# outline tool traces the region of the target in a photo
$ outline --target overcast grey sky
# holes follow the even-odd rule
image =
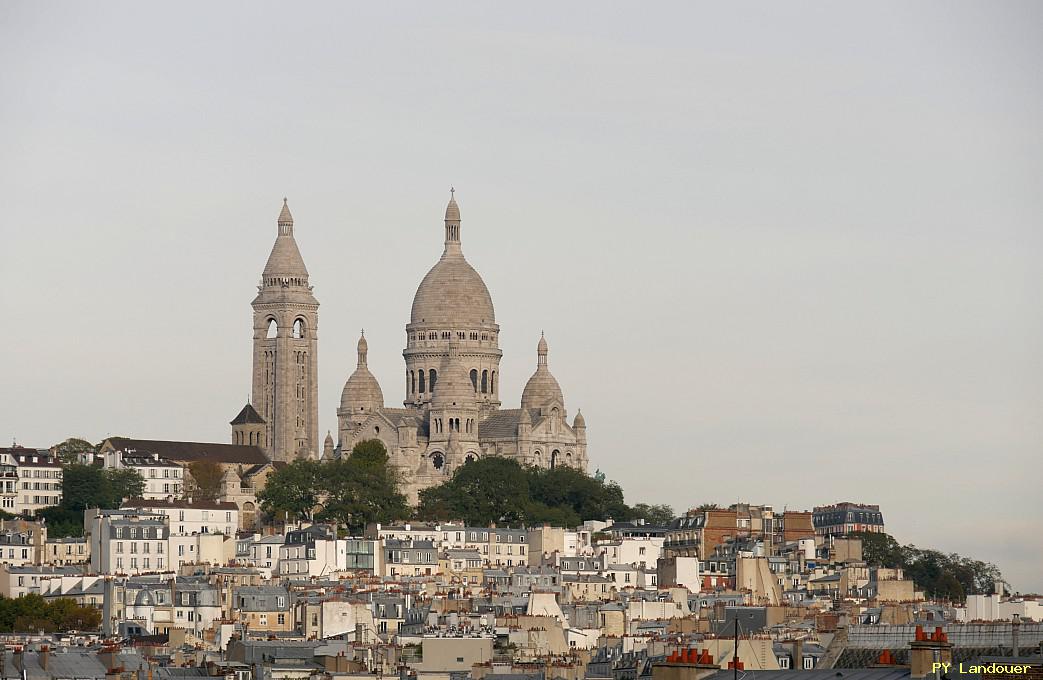
[[[881,503],[890,530],[899,540],[995,560],[1018,589],[1043,591],[1043,311],[1040,300],[1043,241],[1043,4],[1036,2],[871,2],[857,3],[113,3],[0,3],[0,173],[2,298],[0,441],[43,447],[75,434],[223,441],[250,388],[251,299],[272,243],[282,196],[288,196],[320,309],[320,430],[334,429],[338,393],[354,365],[358,329],[365,326],[373,369],[391,406],[402,400],[404,327],[417,283],[441,253],[442,214],[452,183],[462,210],[464,251],[490,287],[502,333],[504,406],[515,407],[542,328],[571,415],[581,406],[588,423],[592,464],[623,484],[629,501],[669,502],[678,510],[703,502],[749,501],[799,509],[842,500]]]

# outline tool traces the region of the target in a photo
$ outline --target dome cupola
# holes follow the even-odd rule
[[[542,334],[537,348],[538,360],[536,372],[529,379],[522,393],[521,404],[521,409],[528,409],[539,408],[550,402],[555,401],[564,406],[563,395],[559,384],[549,370],[547,361],[548,353],[548,345],[545,338]]]
[[[495,316],[490,293],[480,275],[466,260],[462,254],[460,234],[460,210],[453,194],[445,211],[445,248],[440,259],[422,280],[415,294],[411,311],[411,324],[436,324],[452,327],[478,327],[495,324]]]
[[[383,394],[378,382],[369,370],[367,365],[368,345],[363,332],[357,345],[358,355],[358,361],[356,369],[347,380],[342,391],[341,408],[347,412],[356,412],[384,407]]]

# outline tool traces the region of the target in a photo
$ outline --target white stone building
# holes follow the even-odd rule
[[[215,501],[187,500],[133,499],[124,503],[123,507],[150,511],[164,515],[169,519],[170,531],[172,535],[220,534],[234,538],[239,526],[239,508],[235,503]]]
[[[102,454],[103,466],[107,469],[131,469],[137,472],[144,480],[143,498],[150,500],[170,500],[180,497],[183,490],[183,469],[179,464],[161,457],[158,453],[148,453],[116,449],[106,451]]]
[[[91,571],[96,574],[112,574],[129,575],[164,572],[171,569],[168,518],[159,513],[133,508],[118,510],[88,510],[85,519],[85,532],[89,546]]]
[[[404,493],[415,504],[420,490],[443,482],[462,464],[488,455],[505,456],[536,467],[572,466],[586,471],[587,459],[585,421],[579,412],[570,423],[562,390],[548,367],[548,343],[541,335],[537,349],[537,365],[522,394],[519,409],[501,409],[499,329],[488,287],[462,254],[460,209],[452,197],[444,218],[444,249],[441,258],[423,278],[416,292],[406,329],[404,408],[387,408],[379,383],[368,368],[368,344],[364,336],[358,342],[358,366],[344,386],[338,416],[338,444],[333,455],[346,455],[357,441],[381,439],[404,480]]]
[[[45,449],[37,449],[15,446],[10,448],[0,449],[0,506],[9,513],[33,515],[40,509],[61,504],[63,470],[60,460]]]

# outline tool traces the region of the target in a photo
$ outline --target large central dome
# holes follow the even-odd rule
[[[427,274],[419,285],[412,304],[411,323],[430,323],[473,326],[495,323],[493,305],[489,291],[480,275],[464,258],[461,253],[454,256],[444,255]]]
[[[411,324],[435,324],[453,327],[478,327],[495,323],[494,309],[490,293],[480,275],[464,258],[460,245],[460,212],[454,196],[450,201],[445,216],[446,234],[445,249],[440,259],[425,276],[419,286],[413,300],[411,312]]]

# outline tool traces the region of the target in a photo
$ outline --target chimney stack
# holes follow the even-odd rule
[[[50,651],[48,645],[44,645],[40,648],[39,657],[39,662],[42,669],[46,671],[48,670]]]
[[[916,639],[910,643],[910,677],[914,679],[923,678],[931,674],[934,663],[946,663],[951,664],[953,658],[952,651],[953,645],[947,640],[947,635],[940,626],[936,627],[935,632],[929,636],[924,632],[922,625],[917,625],[916,630]]]
[[[803,639],[795,639],[793,642],[793,648],[794,670],[803,670]]]

